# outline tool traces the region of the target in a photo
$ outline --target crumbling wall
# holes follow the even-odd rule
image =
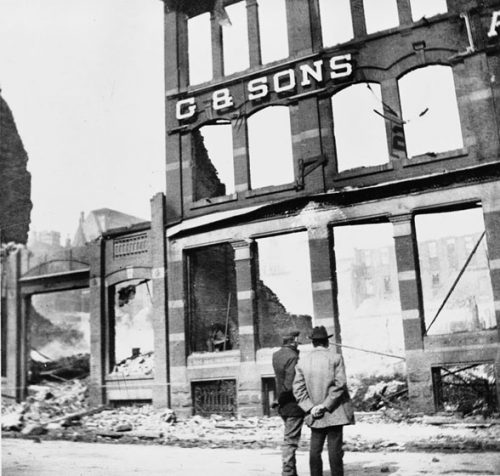
[[[203,135],[199,129],[195,129],[192,133],[193,157],[195,166],[193,173],[194,181],[193,179],[194,199],[196,200],[204,198],[209,198],[226,195],[226,188],[218,176],[217,170],[210,159],[207,149],[205,146]]]
[[[11,110],[0,94],[0,175],[1,179],[0,196],[0,228],[1,232],[0,241],[4,243],[13,242],[25,244],[27,242],[32,204],[30,199],[31,191],[31,176],[27,169],[28,157],[19,134]]]

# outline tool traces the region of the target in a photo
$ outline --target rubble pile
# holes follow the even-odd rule
[[[349,383],[349,387],[355,408],[359,410],[368,412],[389,409],[395,409],[409,414],[407,393],[408,389],[407,384],[403,378],[395,378],[383,378],[371,377],[353,380]]]
[[[129,357],[121,361],[115,365],[111,374],[111,375],[122,376],[137,375],[152,376],[154,373],[154,351]]]
[[[42,361],[31,358],[30,363],[30,369],[29,377],[31,383],[36,383],[47,379],[59,381],[68,379],[83,378],[89,376],[90,364],[90,355],[87,353],[83,354],[79,354],[62,357],[56,360]]]
[[[77,441],[98,441],[114,443],[143,443],[212,448],[280,448],[283,436],[283,423],[280,417],[224,417],[216,414],[205,418],[197,415],[179,420],[171,409],[157,409],[150,405],[132,405],[113,408],[105,406],[90,408],[87,403],[87,381],[76,380],[58,383],[45,381],[41,384],[30,386],[28,399],[20,404],[4,404],[2,408],[2,429],[5,436],[57,439],[67,439]],[[431,416],[411,415],[405,410],[389,407],[382,410],[367,412],[356,412],[356,425],[345,427],[345,446],[347,451],[371,451],[382,450],[399,451],[412,449],[421,450],[442,449],[495,450],[500,451],[500,415],[496,414],[488,418],[477,416],[464,418],[455,414],[444,413]],[[385,387],[378,383],[363,390],[363,397],[372,398],[379,394],[398,389],[401,385],[393,383]],[[300,447],[307,450],[309,444],[310,430],[304,425]]]

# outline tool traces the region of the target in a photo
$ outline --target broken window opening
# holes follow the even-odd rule
[[[481,363],[464,364],[444,365],[432,368],[435,405],[438,410],[452,412],[458,412],[464,415],[480,415],[486,418],[498,409],[498,404],[496,392],[496,385],[493,364]]]
[[[249,68],[249,51],[246,1],[241,1],[225,7],[226,12],[229,20],[222,25],[222,33],[223,59],[224,75],[228,75],[237,72],[242,71]]]
[[[338,0],[334,2],[330,0],[320,0],[319,4],[322,38],[322,43],[324,47],[333,46],[350,40],[354,38],[354,34],[352,22],[351,7],[349,0]]]
[[[410,0],[411,11],[412,15],[412,20],[415,21],[421,20],[423,18],[429,18],[436,15],[446,13],[447,11],[447,4],[446,0]]]
[[[365,18],[365,22],[367,34],[369,34],[397,27],[399,26],[399,17],[397,4],[397,0],[363,0]]]
[[[236,274],[233,248],[228,242],[195,250],[190,250],[188,254],[188,292],[189,296],[188,325],[190,352],[214,352],[231,350],[239,348],[237,302]]]
[[[210,13],[207,12],[187,19],[188,44],[189,85],[195,85],[208,81],[213,78],[212,53],[211,26]]]
[[[231,123],[223,122],[215,124],[205,125],[192,131],[193,157],[194,166],[193,181],[193,186],[194,200],[206,199],[233,194],[235,191],[234,176],[232,128]]]
[[[486,241],[484,237],[484,221],[481,207],[462,210],[423,214],[416,215],[415,221],[426,329],[429,335],[435,335],[492,329],[496,328],[493,294],[488,266]],[[474,248],[468,251],[466,238],[472,235],[478,247],[472,256],[477,266],[471,266],[472,260],[464,267]],[[429,242],[435,243],[437,253],[443,259],[434,259],[430,257]],[[450,240],[454,242],[453,260],[450,262],[448,253]]]
[[[398,82],[405,133],[407,152],[409,158],[425,154],[432,156],[436,154],[463,148],[463,141],[452,67],[440,65],[432,65],[413,70],[401,77]]]
[[[300,340],[305,343],[312,330],[313,322],[313,309],[311,276],[308,238],[306,231],[256,239],[258,254],[258,276],[256,286],[258,325],[258,333],[260,348],[281,346],[283,333],[289,330],[295,329],[300,331]]]
[[[285,0],[257,0],[258,6],[258,13],[261,59],[262,64],[266,64],[275,61],[289,57],[286,9]]]
[[[28,336],[30,362],[28,379],[31,384],[43,379],[77,378],[87,376],[89,371],[90,341],[90,317],[89,294],[88,289],[74,290],[35,295],[31,299],[28,318]]]
[[[338,168],[339,172],[353,168],[380,165],[388,162],[389,156],[385,123],[384,118],[374,111],[383,111],[381,88],[379,84],[366,82],[352,85],[331,96],[335,140]]]
[[[113,326],[112,336],[114,336],[111,375],[127,376],[131,375],[154,376],[154,340],[152,294],[152,287],[149,280],[136,280],[125,281],[114,288],[114,307],[111,325]]]
[[[294,182],[294,169],[290,113],[288,106],[269,106],[254,113],[247,119],[250,172],[250,183],[252,189],[269,186],[286,184]],[[272,140],[269,140],[269,133],[272,129]]]
[[[372,223],[341,226],[333,228],[337,286],[337,300],[342,344],[356,349],[342,347],[350,382],[353,386],[358,386],[367,379],[380,378],[399,379],[407,373],[404,363],[404,343],[399,292],[398,286],[390,286],[390,281],[398,283],[398,276],[392,226],[388,223]]]

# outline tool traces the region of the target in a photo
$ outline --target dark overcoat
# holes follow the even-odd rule
[[[280,349],[273,354],[272,361],[274,371],[276,379],[276,393],[278,398],[279,408],[279,414],[283,417],[297,416],[296,417],[304,416],[304,412],[297,403],[293,393],[293,383],[295,375],[295,369],[299,356],[299,352],[294,345],[283,345]]]

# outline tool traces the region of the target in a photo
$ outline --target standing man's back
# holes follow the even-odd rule
[[[272,361],[276,379],[276,389],[279,407],[279,413],[284,422],[284,439],[282,449],[282,476],[296,476],[296,459],[295,454],[299,443],[304,417],[304,412],[297,403],[293,394],[293,383],[295,375],[295,369],[299,356],[298,345],[299,331],[293,331],[283,335],[283,344],[281,348],[273,354]]]

